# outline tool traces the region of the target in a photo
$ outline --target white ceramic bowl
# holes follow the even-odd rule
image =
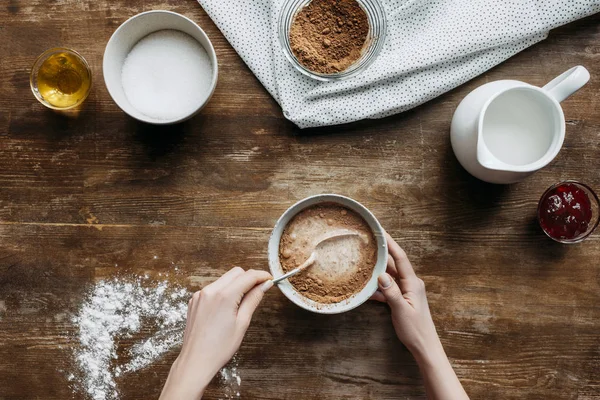
[[[271,274],[275,277],[281,276],[283,272],[279,258],[279,247],[282,234],[285,228],[292,218],[305,208],[321,203],[333,202],[344,206],[358,213],[368,224],[373,232],[378,247],[377,260],[372,276],[363,289],[349,298],[338,303],[330,304],[324,304],[318,303],[304,296],[295,290],[293,286],[286,280],[282,281],[278,286],[285,296],[298,306],[310,311],[323,314],[335,314],[344,312],[354,309],[369,299],[378,288],[377,278],[386,270],[388,251],[383,229],[377,219],[368,209],[358,202],[350,198],[334,194],[322,194],[306,198],[291,206],[277,221],[270,237],[268,245],[268,259]]]
[[[210,99],[216,88],[218,73],[218,65],[215,51],[207,35],[196,23],[184,16],[174,12],[162,10],[153,10],[136,15],[124,22],[113,34],[107,44],[103,59],[103,71],[105,83],[109,93],[115,102],[125,113],[138,120],[153,124],[172,124],[181,122],[190,118],[198,113]],[[121,76],[122,67],[128,54],[137,42],[151,33],[167,29],[177,30],[185,33],[196,39],[204,48],[210,57],[213,69],[211,86],[209,96],[197,106],[195,110],[189,114],[172,120],[167,120],[152,118],[140,112],[130,104],[123,90]]]

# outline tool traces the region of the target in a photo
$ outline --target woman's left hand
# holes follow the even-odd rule
[[[272,286],[271,275],[264,271],[251,270],[245,271],[239,267],[235,267],[226,273],[217,280],[194,294],[188,305],[187,320],[181,352],[172,367],[160,399],[180,399],[200,399],[206,387],[214,376],[231,358],[239,348],[249,325],[253,314],[262,299],[264,293]]]

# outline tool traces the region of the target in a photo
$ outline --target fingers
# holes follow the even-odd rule
[[[268,291],[268,285],[263,284],[259,284],[249,291],[243,298],[239,307],[238,313],[238,317],[245,331],[250,322],[253,314],[256,309],[260,303],[263,297],[265,292],[265,287]]]
[[[261,290],[265,293],[271,288],[274,286],[273,280],[271,279],[269,279],[261,284]]]
[[[407,305],[406,298],[405,300],[400,289],[394,279],[387,273],[384,273],[378,277],[379,290],[383,295],[385,299],[392,309],[393,310]]]
[[[265,271],[249,270],[242,276],[232,283],[230,289],[239,297],[241,294],[238,312],[238,316],[242,329],[245,331],[250,323],[253,314],[263,298],[265,292],[273,286],[272,277],[269,273]]]
[[[235,281],[231,282],[225,290],[230,293],[232,293],[237,296],[239,296],[239,299],[256,286],[272,278],[272,277],[269,273],[265,271],[255,270],[248,270],[240,276],[235,279]]]
[[[398,277],[398,273],[394,260],[390,254],[388,254],[386,270],[386,272],[392,276],[392,277],[396,278]]]
[[[394,261],[398,275],[399,279],[411,279],[416,277],[414,270],[406,254],[402,248],[396,243],[390,235],[386,231],[386,238],[388,245],[388,250]]]
[[[209,286],[216,291],[222,290],[226,287],[237,278],[245,273],[244,269],[238,266],[231,269],[214,282],[209,285]]]
[[[370,300],[386,303],[388,302],[383,294],[383,293],[378,290],[370,297]]]

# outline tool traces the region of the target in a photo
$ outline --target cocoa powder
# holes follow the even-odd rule
[[[295,16],[290,29],[289,37],[293,53],[299,62],[311,71],[323,74],[331,74],[343,71],[352,65],[360,58],[367,39],[369,28],[368,17],[356,0],[312,0],[308,5],[300,10]]]
[[[322,236],[334,230],[343,229],[354,231],[360,234],[361,238],[352,238],[334,245],[331,259],[319,259],[310,267],[288,280],[299,293],[321,304],[337,303],[346,299],[359,292],[364,287],[371,277],[377,260],[377,246],[375,238],[369,226],[361,216],[352,210],[335,203],[324,203],[304,209],[293,218],[285,228],[280,241],[279,256],[283,271],[288,272],[302,264],[310,255]],[[346,257],[345,263],[342,257]]]

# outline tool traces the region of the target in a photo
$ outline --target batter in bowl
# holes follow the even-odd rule
[[[319,303],[328,304],[340,302],[359,292],[371,278],[377,259],[377,243],[372,231],[366,221],[357,212],[336,203],[322,203],[304,209],[289,222],[282,235],[279,248],[279,258],[284,272],[289,272],[300,265],[309,258],[316,246],[326,234],[342,229],[357,232],[359,236],[350,236],[326,242],[320,249],[315,263],[289,280],[293,287],[304,296]]]

